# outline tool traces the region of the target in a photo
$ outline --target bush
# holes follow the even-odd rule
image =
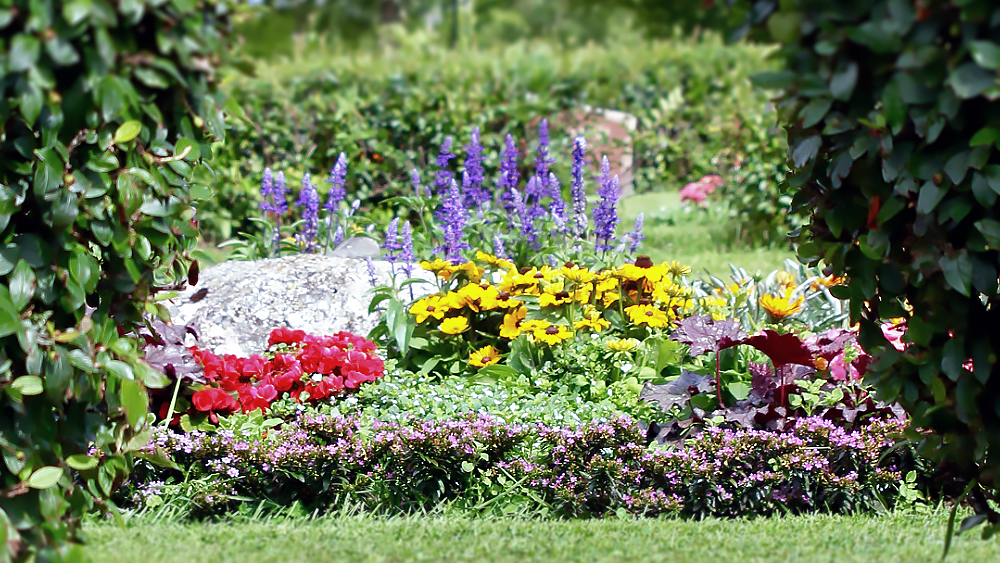
[[[201,155],[209,154],[208,140],[223,136],[222,97],[217,90],[216,68],[229,21],[226,2],[36,2],[9,0],[0,3],[0,277],[0,440],[3,456],[0,514],[1,559],[53,561],[82,556],[67,544],[77,540],[80,516],[94,508],[112,509],[106,499],[131,469],[131,451],[146,444],[147,386],[161,385],[164,377],[139,360],[135,342],[123,335],[150,313],[165,315],[165,309],[149,301],[169,281],[189,272],[184,254],[198,236],[186,182]]]
[[[801,258],[814,263],[822,259],[851,280],[839,295],[850,298],[851,317],[861,322],[860,344],[877,355],[871,375],[885,401],[899,400],[913,418],[914,434],[922,453],[941,462],[955,481],[972,483],[970,498],[978,514],[988,514],[987,536],[996,531],[1000,516],[988,503],[1000,488],[1000,411],[995,400],[1000,391],[998,273],[1000,217],[996,203],[1000,187],[1000,86],[1000,9],[990,0],[967,0],[959,2],[814,1],[752,2],[759,36],[785,44],[779,54],[786,69],[761,75],[756,82],[783,91],[778,101],[795,170],[787,181],[796,191],[796,206],[811,211],[811,222],[798,251]],[[907,330],[899,349],[889,345],[879,327],[880,319],[902,316]]]
[[[734,147],[742,146],[751,120],[728,120],[740,108],[764,108],[763,98],[749,89],[748,74],[771,67],[763,59],[764,49],[745,46],[726,46],[714,35],[697,42],[620,42],[607,47],[592,46],[569,52],[545,43],[516,44],[502,49],[442,51],[417,43],[376,55],[315,56],[292,63],[260,64],[257,78],[235,80],[228,89],[251,119],[236,126],[225,146],[217,146],[210,194],[198,211],[205,236],[222,239],[257,229],[248,218],[260,201],[257,191],[265,166],[288,174],[288,183],[297,183],[305,171],[329,172],[341,151],[346,151],[352,196],[368,204],[408,192],[411,168],[423,169],[434,157],[426,151],[441,144],[447,136],[465,140],[477,126],[488,154],[499,154],[505,136],[512,133],[522,154],[531,146],[538,121],[547,115],[552,121],[554,153],[568,155],[573,136],[554,114],[585,104],[631,112],[638,117],[634,157],[637,190],[661,189],[724,170],[735,160]],[[487,177],[494,177],[499,161],[489,157],[484,163]],[[569,170],[568,157],[553,163],[561,177]]]

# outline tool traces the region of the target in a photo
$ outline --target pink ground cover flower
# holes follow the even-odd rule
[[[685,185],[679,192],[681,201],[691,201],[700,204],[705,200],[707,196],[714,192],[716,188],[720,187],[723,183],[721,176],[712,174],[704,176],[698,180]]]

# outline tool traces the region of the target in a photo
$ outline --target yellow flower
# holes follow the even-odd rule
[[[564,284],[561,282],[555,282],[547,285],[543,290],[539,298],[539,304],[544,307],[551,306],[555,306],[569,303],[573,301],[573,296],[569,292],[564,290]]]
[[[779,270],[775,275],[775,280],[778,284],[784,288],[789,286],[794,285],[795,281],[794,275],[784,270]]]
[[[500,337],[508,339],[514,339],[521,333],[520,322],[525,318],[527,311],[525,307],[520,307],[505,314],[503,321],[500,328]]]
[[[646,280],[654,283],[660,281],[663,277],[665,272],[663,266],[643,266],[632,264],[624,264],[618,271],[618,275],[627,280],[633,281]]]
[[[828,362],[824,357],[819,357],[814,360],[814,364],[817,370],[822,371],[826,370],[828,366]]]
[[[762,307],[776,319],[780,319],[793,314],[799,311],[804,300],[804,296],[801,295],[793,300],[791,299],[792,291],[790,289],[785,292],[785,295],[780,297],[772,294],[765,294],[761,297],[759,302]]]
[[[482,251],[476,251],[476,258],[481,261],[492,266],[497,266],[503,269],[513,269],[513,264],[508,260],[494,256],[495,255],[488,254]]]
[[[500,308],[511,309],[517,308],[523,305],[523,301],[516,299],[510,294],[504,291],[498,289],[496,300],[496,307]]]
[[[608,348],[614,351],[631,351],[639,345],[639,340],[632,338],[628,338],[626,339],[610,339],[605,342]]]
[[[521,330],[524,332],[530,332],[547,329],[551,324],[550,322],[542,319],[532,319],[521,322]]]
[[[455,310],[460,309],[469,304],[468,299],[458,292],[450,291],[442,297],[440,301],[441,305],[445,306],[450,310]]]
[[[423,323],[427,318],[432,317],[439,320],[443,318],[448,309],[447,305],[441,303],[440,297],[436,296],[428,296],[418,301],[411,307],[409,312],[415,316],[418,323]]]
[[[680,264],[678,261],[671,261],[668,265],[665,261],[663,265],[666,269],[668,274],[674,277],[679,277],[687,275],[691,273],[691,268],[688,266]]]
[[[534,337],[550,345],[554,345],[573,337],[573,332],[569,330],[564,325],[551,325],[541,329],[537,329],[533,331]]]
[[[501,358],[498,351],[492,345],[488,345],[472,353],[469,360],[469,364],[475,367],[483,367],[495,364],[499,362]]]
[[[446,334],[453,335],[461,333],[465,331],[469,328],[469,323],[467,318],[463,316],[458,317],[450,317],[443,320],[440,325],[440,330]]]
[[[620,294],[615,291],[607,291],[602,294],[601,299],[602,303],[605,308],[610,307],[614,303],[620,298]]]
[[[666,313],[650,305],[633,305],[625,309],[625,313],[634,324],[645,324],[651,327],[660,328],[668,326],[670,321]]]
[[[484,273],[484,269],[480,267],[473,262],[470,261],[453,267],[453,272],[465,272],[469,280],[474,283],[478,283],[481,279]]]
[[[436,258],[433,262],[423,261],[420,262],[420,267],[426,270],[433,272],[437,276],[445,280],[450,279],[453,272],[453,267],[451,263],[440,258]]]
[[[575,322],[573,326],[575,330],[579,330],[587,328],[595,332],[598,332],[606,329],[610,327],[610,322],[598,316],[593,318],[586,318]]]
[[[822,287],[829,287],[846,283],[846,277],[832,275],[821,277],[811,284],[811,289],[818,290]]]
[[[595,278],[595,274],[589,270],[575,265],[567,265],[560,269],[559,271],[567,280],[579,283],[588,283]]]

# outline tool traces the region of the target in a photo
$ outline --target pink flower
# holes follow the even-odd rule
[[[906,344],[901,339],[905,333],[906,327],[902,318],[898,318],[889,320],[881,324],[881,329],[885,337],[896,350],[901,352],[905,350]]]

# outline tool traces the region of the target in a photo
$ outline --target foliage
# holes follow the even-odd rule
[[[534,140],[537,121],[548,116],[555,134],[552,143],[557,160],[551,167],[561,177],[567,177],[573,125],[562,112],[581,108],[581,104],[630,112],[638,118],[633,161],[636,191],[657,189],[728,169],[735,160],[734,152],[748,139],[750,120],[730,120],[739,106],[750,112],[764,107],[763,98],[749,87],[748,75],[771,67],[762,59],[766,50],[748,46],[726,46],[714,35],[699,40],[649,43],[623,38],[608,46],[589,46],[570,51],[541,41],[494,48],[445,51],[420,43],[380,50],[378,55],[316,53],[309,58],[289,63],[259,64],[256,78],[234,79],[228,90],[246,111],[250,121],[236,124],[227,144],[215,146],[214,175],[201,178],[212,186],[198,210],[203,234],[221,240],[258,230],[249,218],[260,200],[256,189],[265,167],[286,172],[289,184],[298,183],[303,171],[329,171],[344,150],[350,169],[347,180],[349,200],[361,199],[363,212],[388,197],[410,193],[409,181],[412,168],[425,169],[435,156],[424,151],[439,146],[447,136],[467,140],[478,126],[487,153],[498,154],[507,133],[513,135],[522,154]],[[491,156],[483,162],[486,178],[495,178],[500,162]]]
[[[372,342],[347,332],[320,337],[297,330],[279,328],[272,331],[268,341],[270,347],[264,356],[255,354],[246,359],[229,354],[219,356],[210,351],[191,347],[191,355],[203,374],[196,378],[176,376],[172,387],[152,396],[153,410],[160,419],[185,430],[214,428],[219,422],[219,416],[236,412],[249,413],[255,411],[268,412],[274,402],[284,399],[296,403],[313,403],[341,396],[356,390],[364,383],[375,381],[383,375],[383,361],[376,353]]]
[[[188,182],[202,155],[209,154],[208,141],[224,136],[223,96],[216,87],[229,18],[228,2],[140,2],[3,0],[0,4],[0,271],[0,410],[0,445],[4,461],[0,474],[0,560],[77,560],[81,553],[68,545],[78,539],[79,518],[92,508],[113,509],[106,499],[129,472],[132,451],[146,442],[147,387],[163,386],[164,377],[138,358],[135,340],[123,336],[150,314],[165,317],[165,309],[149,300],[188,270],[186,255],[197,235]]]
[[[1000,525],[1000,515],[988,503],[1000,487],[1000,414],[995,403],[1000,384],[995,350],[1000,346],[998,327],[998,257],[1000,225],[996,203],[1000,187],[1000,106],[995,102],[1000,94],[1000,8],[989,0],[910,2],[889,0],[872,2],[813,1],[755,2],[750,23],[759,37],[784,44],[777,55],[786,64],[783,70],[758,76],[757,84],[779,90],[779,118],[787,130],[793,171],[788,180],[798,208],[811,210],[809,230],[803,233],[798,255],[813,264],[821,259],[850,278],[840,296],[850,298],[850,316],[861,323],[860,342],[876,356],[870,376],[885,401],[899,401],[914,419],[912,437],[920,443],[920,452],[945,464],[955,479],[973,483],[969,497],[979,515],[969,525],[989,520],[983,536],[990,536]],[[907,328],[902,351],[890,346],[879,327],[880,319],[903,316]]]
[[[427,509],[445,501],[502,513],[507,505],[526,505],[553,516],[599,516],[617,513],[647,515],[678,513],[694,517],[769,514],[780,511],[849,513],[891,507],[901,478],[892,455],[882,456],[903,431],[900,422],[874,422],[849,433],[821,419],[801,419],[790,433],[712,429],[677,449],[646,449],[640,428],[628,417],[576,426],[512,425],[485,416],[455,420],[362,424],[358,419],[307,415],[281,428],[182,434],[160,432],[153,442],[173,455],[188,468],[186,476],[156,470],[137,483],[140,506],[152,507],[186,498],[193,514],[223,514],[236,510],[245,499],[266,499],[282,507],[297,502],[312,510],[353,502],[390,512]],[[212,493],[192,495],[210,482]]]

